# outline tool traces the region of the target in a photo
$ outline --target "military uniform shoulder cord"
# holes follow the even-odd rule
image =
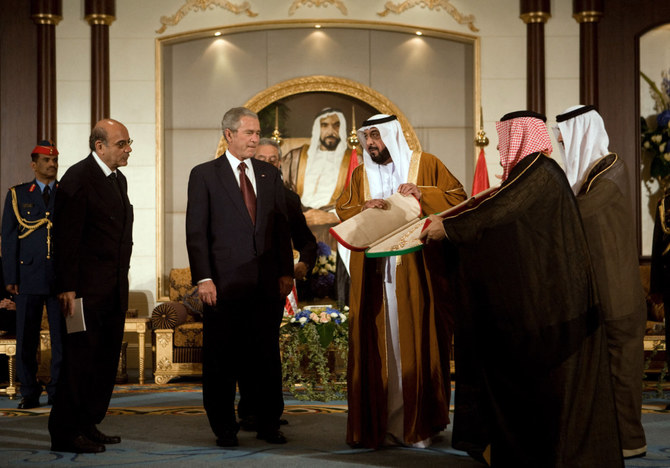
[[[51,234],[52,222],[46,215],[44,218],[32,221],[21,218],[18,206],[18,202],[15,187],[10,188],[12,196],[12,205],[16,219],[20,225],[25,230],[17,236],[20,240],[31,234],[42,226],[46,224],[47,234],[47,259],[51,259]]]

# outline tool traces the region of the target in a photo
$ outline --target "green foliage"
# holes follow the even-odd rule
[[[293,322],[289,321],[282,326],[280,333],[280,345],[282,352],[283,383],[296,399],[306,401],[329,401],[346,398],[346,366],[348,350],[348,324],[346,320],[339,323],[333,320],[321,324],[313,319],[300,322],[293,318]]]
[[[640,74],[649,86],[650,95],[655,103],[654,107],[657,114],[648,120],[643,117],[641,119],[641,140],[643,151],[643,163],[649,164],[651,178],[657,179],[662,186],[666,186],[670,179],[670,71],[663,71],[660,87],[641,71]]]
[[[286,138],[290,137],[286,129],[286,123],[288,119],[290,110],[285,104],[280,101],[277,101],[266,107],[257,113],[258,115],[261,128],[261,137],[271,137],[275,127],[275,123],[277,123],[279,128],[278,129],[282,138]]]

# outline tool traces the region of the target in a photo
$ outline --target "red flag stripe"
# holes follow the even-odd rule
[[[345,189],[349,184],[353,170],[358,166],[358,162],[357,151],[355,147],[352,150],[350,159],[349,163],[348,172],[345,185]]]
[[[489,179],[486,164],[484,148],[481,148],[478,158],[475,171],[472,188],[472,196],[473,196],[489,188]]]

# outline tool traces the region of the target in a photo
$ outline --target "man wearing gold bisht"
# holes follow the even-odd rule
[[[375,448],[384,445],[429,446],[432,437],[449,424],[451,319],[444,277],[435,272],[446,271],[434,263],[442,261],[441,245],[434,243],[422,251],[389,258],[365,258],[363,252],[351,252],[350,339],[348,373],[348,406],[347,443],[353,446]],[[434,155],[410,150],[396,116],[378,114],[365,121],[357,133],[364,150],[364,164],[354,170],[350,184],[338,200],[336,206],[338,216],[344,221],[366,209],[385,209],[385,199],[395,192],[418,198],[423,215],[440,212],[464,200],[466,195],[460,183]]]

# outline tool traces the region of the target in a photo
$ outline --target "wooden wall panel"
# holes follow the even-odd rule
[[[30,168],[30,152],[36,144],[37,113],[37,43],[36,26],[30,16],[30,2],[23,0],[3,0],[2,13],[0,17],[0,88],[0,197],[4,207],[4,200],[9,187],[31,179],[33,174]]]
[[[605,3],[604,14],[598,28],[599,67],[598,90],[599,110],[604,119],[610,139],[610,150],[618,153],[628,166],[633,209],[637,225],[639,252],[641,247],[640,232],[640,118],[639,99],[640,91],[638,38],[647,31],[665,23],[670,23],[670,2],[659,2],[655,0],[621,0]]]

